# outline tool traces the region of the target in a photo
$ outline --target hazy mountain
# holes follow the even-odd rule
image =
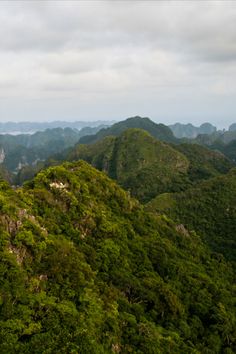
[[[75,129],[67,128],[46,129],[45,131],[39,131],[32,135],[28,134],[12,135],[7,134],[3,135],[0,135],[0,163],[3,163],[4,167],[11,172],[16,172],[25,166],[35,166],[38,162],[46,160],[49,156],[62,151],[67,148],[74,145],[84,135],[93,134],[103,127],[99,126],[97,127],[87,127],[83,128],[79,131]]]
[[[234,123],[230,125],[228,130],[231,131],[236,131],[236,123]]]
[[[175,137],[180,138],[191,138],[189,139],[195,138],[200,134],[211,134],[215,132],[216,132],[217,128],[211,124],[209,123],[204,123],[199,127],[197,127],[193,125],[190,123],[186,124],[176,123],[172,125],[169,125],[169,127],[172,131]]]
[[[77,121],[73,122],[61,121],[53,121],[51,122],[0,122],[0,134],[3,133],[14,134],[33,133],[39,131],[43,131],[47,129],[64,128],[68,128],[80,130],[83,128],[87,127],[91,127],[92,128],[104,125],[104,126],[108,126],[114,123],[113,121],[94,121],[90,122],[86,121]]]
[[[195,142],[209,146],[210,146],[216,143],[222,143],[227,144],[234,140],[236,140],[236,131],[218,131],[218,132],[211,134],[207,135],[207,134],[198,135],[196,139],[195,138]]]
[[[231,160],[235,163],[236,161],[236,131],[228,131],[226,132],[222,132],[217,134],[207,135],[200,135],[193,141],[196,143],[207,146],[210,149],[221,152],[222,153]]]

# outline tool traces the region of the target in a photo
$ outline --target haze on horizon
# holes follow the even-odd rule
[[[82,120],[121,120],[133,115],[147,116],[155,121],[170,124],[179,121],[183,123],[189,122],[198,126],[202,123],[208,121],[220,128],[227,127],[236,120],[236,33],[235,29],[236,17],[236,3],[232,1],[194,1],[97,1],[1,1],[0,6],[0,19],[1,23],[0,42],[0,121],[46,121],[65,120],[69,121]]]

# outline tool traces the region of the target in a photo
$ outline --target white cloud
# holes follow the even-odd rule
[[[133,113],[147,115],[159,119],[172,116],[174,121],[181,117],[198,117],[203,120],[213,119],[223,112],[233,119],[235,106],[234,97],[236,89],[236,5],[235,1],[219,2],[194,2],[178,1],[164,2],[114,1],[96,1],[64,1],[4,2],[0,3],[0,77],[1,119],[41,119],[74,119],[119,119]]]

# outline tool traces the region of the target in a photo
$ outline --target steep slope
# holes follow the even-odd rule
[[[218,131],[211,134],[201,134],[197,136],[195,140],[197,142],[195,143],[203,144],[207,146],[209,146],[219,143],[227,144],[234,140],[236,140],[236,131]]]
[[[106,172],[111,177],[117,180],[120,185],[131,192],[131,194],[143,202],[147,202],[158,194],[166,192],[174,192],[184,190],[196,182],[225,173],[234,166],[229,160],[220,153],[214,152],[201,146],[191,144],[169,145],[166,143],[158,141],[152,137],[145,131],[138,129],[128,129],[118,137],[108,137],[96,143],[88,145],[78,144],[69,153],[64,155],[64,159],[71,161],[81,159],[85,160],[90,163],[95,167]]]
[[[1,182],[0,199],[0,238],[0,282],[0,350],[2,354],[21,353],[156,353],[230,353],[235,351],[235,319],[232,269],[228,263],[211,254],[196,234],[186,232],[166,218],[152,216],[144,212],[141,206],[107,177],[84,162],[66,164],[43,171],[23,189],[14,191]]]
[[[235,165],[228,158],[218,151],[213,151],[203,146],[196,144],[182,144],[173,146],[174,148],[184,154],[188,158],[189,162],[189,168],[188,173],[190,180],[194,181],[198,181],[203,179],[207,179],[218,175],[227,173]]]
[[[197,231],[207,242],[213,250],[224,254],[227,259],[236,261],[236,209],[235,205],[236,195],[236,169],[232,169],[228,174],[210,179],[199,184],[195,187],[184,192],[173,194],[164,194],[157,197],[148,204],[147,209],[154,212],[167,214],[179,223],[183,223],[188,229]]]
[[[131,194],[143,202],[148,201],[161,192],[181,190],[182,184],[186,183],[188,166],[189,164],[185,156],[164,142],[158,141],[142,129],[128,129],[117,137],[108,137],[94,144],[88,145],[79,144],[66,156],[65,160],[74,160],[83,159],[90,163],[95,167],[106,172],[111,177],[117,180],[120,185],[131,192]]]
[[[124,131],[130,128],[139,128],[144,130],[150,133],[153,137],[158,139],[162,141],[170,142],[174,142],[177,140],[174,136],[172,132],[168,127],[163,124],[157,124],[152,121],[148,118],[143,118],[136,116],[137,117],[132,117],[120,122],[116,123],[109,128],[100,130],[97,134],[88,136],[81,138],[79,142],[82,144],[90,144],[102,139],[107,136],[118,136]]]
[[[218,144],[214,146],[216,148],[235,163],[236,163],[236,140],[234,140],[227,144]]]
[[[219,140],[216,140],[215,142],[210,145],[208,147],[214,151],[218,151],[222,153],[223,154],[235,164],[236,162],[236,140],[233,140],[226,144]]]
[[[4,167],[4,166],[0,164],[0,181],[2,180],[6,181],[10,183],[12,183],[13,179],[13,177],[11,173],[5,168]]]

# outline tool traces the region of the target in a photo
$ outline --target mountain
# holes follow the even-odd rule
[[[116,123],[110,127],[105,129],[101,129],[98,133],[94,135],[86,136],[82,137],[79,142],[82,144],[90,144],[102,139],[107,136],[118,136],[124,131],[130,128],[139,128],[144,130],[150,133],[153,137],[162,141],[171,142],[175,142],[176,138],[174,137],[172,131],[168,127],[163,124],[157,124],[152,121],[148,118],[143,118],[136,116],[137,117],[132,117],[120,122]]]
[[[212,147],[219,150],[220,151],[226,156],[230,159],[235,163],[236,163],[236,140],[232,140],[230,143],[226,144],[219,143],[215,143]]]
[[[69,128],[79,130],[89,126],[89,127],[94,128],[100,126],[108,126],[114,123],[114,121],[93,121],[89,122],[85,121],[76,121],[72,122],[64,121],[54,121],[50,122],[0,122],[0,133],[9,134],[24,134],[29,133],[31,134],[38,131],[43,131],[48,129],[63,128]]]
[[[198,145],[188,144],[171,145],[157,140],[143,130],[139,129],[127,129],[119,137],[109,136],[93,144],[78,144],[68,153],[64,155],[64,160],[75,161],[81,158],[100,170],[104,171],[111,177],[117,180],[119,184],[142,202],[146,202],[153,198],[158,194],[166,192],[174,192],[183,190],[199,180],[209,178],[226,172],[234,166],[229,160],[219,153]]]
[[[0,161],[7,170],[12,173],[16,173],[23,167],[34,166],[41,161],[45,161],[48,157],[65,149],[73,145],[78,142],[79,138],[86,134],[93,134],[103,127],[99,126],[94,128],[88,127],[83,127],[80,131],[69,128],[63,128],[47,129],[44,131],[40,131],[33,134],[8,135],[9,134],[0,135]]]
[[[231,131],[236,131],[236,123],[234,123],[230,125],[228,130]]]
[[[201,144],[203,144],[209,146],[219,143],[227,144],[234,140],[236,140],[236,131],[232,131],[218,131],[214,133],[210,134],[200,134],[196,137],[195,142]]]
[[[164,353],[235,353],[235,297],[233,283],[233,268],[224,258],[212,253],[196,234],[181,227],[166,217],[156,216],[144,212],[143,207],[105,175],[84,162],[68,163],[42,171],[22,189],[13,190],[3,181],[0,185],[0,282],[0,352],[4,354],[19,353],[142,353],[152,354]]]
[[[180,139],[181,138],[188,138],[192,139],[197,137],[200,134],[208,134],[208,135],[216,132],[216,127],[209,123],[204,123],[199,127],[197,127],[193,125],[190,123],[186,124],[176,123],[172,125],[169,125],[169,127],[172,131],[175,137]]]
[[[188,174],[191,181],[199,181],[203,179],[207,179],[218,175],[227,173],[231,168],[235,166],[233,162],[222,153],[219,151],[213,151],[206,147],[195,144],[189,144],[185,143],[183,144],[174,145],[173,147],[180,152],[186,156],[189,161],[189,165]]]
[[[236,261],[236,237],[235,233],[236,227],[236,209],[235,205],[236,195],[236,169],[232,169],[228,174],[216,177],[203,182],[187,190],[180,193],[170,194],[164,194],[157,197],[148,203],[147,210],[168,215],[177,222],[182,224],[189,230],[194,230],[206,240],[207,244],[215,251],[221,253],[228,259]]]
[[[0,163],[0,181],[4,180],[5,181],[10,182],[8,183],[12,183],[13,179],[13,177],[11,173],[2,165]]]
[[[217,135],[211,134],[213,135],[200,135],[193,141],[196,143],[206,146],[210,149],[214,151],[219,151],[235,163],[236,161],[236,131],[229,131],[222,133],[217,132],[219,133]]]
[[[131,192],[132,195],[144,202],[151,199],[158,194],[168,190],[171,191],[178,189],[184,175],[186,175],[189,163],[185,156],[174,149],[165,143],[155,139],[145,131],[140,129],[128,129],[116,137],[107,137],[97,143],[88,145],[79,144],[66,156],[66,160],[74,160],[83,159],[90,163],[95,167],[106,172],[111,177],[117,180],[120,185]]]

